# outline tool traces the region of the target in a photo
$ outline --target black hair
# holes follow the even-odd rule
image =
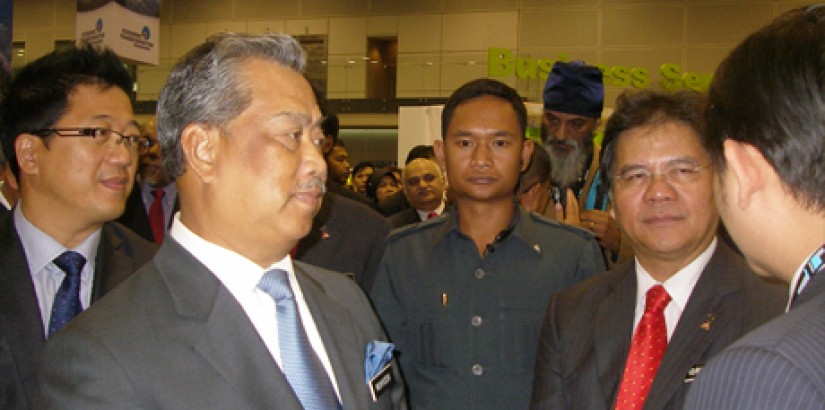
[[[756,147],[776,171],[784,186],[805,207],[825,213],[825,124],[825,5],[801,7],[788,12],[748,37],[727,56],[716,70],[709,91],[710,108],[707,113],[708,131],[706,135],[706,143],[716,166],[724,169],[723,143],[727,138]]]
[[[446,103],[442,112],[442,140],[445,136],[453,115],[456,108],[463,103],[476,98],[484,96],[492,96],[508,102],[513,108],[518,118],[521,136],[525,139],[525,132],[527,124],[527,117],[526,108],[521,98],[515,89],[499,81],[490,79],[483,78],[470,81],[463,85],[453,92]]]
[[[601,154],[601,177],[605,187],[610,187],[610,178],[614,172],[617,141],[621,134],[635,128],[672,122],[680,122],[690,127],[701,137],[705,132],[704,111],[706,100],[702,94],[694,91],[684,90],[673,93],[667,93],[649,90],[625,91],[617,98],[615,111],[608,120],[605,128]]]
[[[64,115],[68,107],[69,97],[78,85],[98,85],[105,89],[116,86],[130,96],[133,82],[123,64],[113,51],[86,45],[52,52],[26,65],[15,77],[4,92],[5,97],[2,105],[0,117],[0,135],[2,147],[14,175],[19,178],[19,167],[14,146],[17,138],[20,134],[51,127]]]
[[[434,159],[435,157],[434,149],[432,145],[416,145],[409,151],[405,161],[405,165],[408,164],[415,159],[423,158],[426,159]]]

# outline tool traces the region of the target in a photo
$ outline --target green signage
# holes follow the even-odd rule
[[[536,79],[545,81],[553,65],[556,61],[567,61],[567,56],[562,54],[555,58],[538,58],[516,56],[511,50],[503,48],[488,48],[488,77],[505,77],[514,75],[518,78],[531,80]],[[687,88],[702,92],[707,90],[712,78],[712,74],[683,71],[679,65],[672,63],[664,63],[659,67],[660,84],[664,89],[672,91]],[[607,66],[598,64],[595,66],[602,70],[605,84],[622,87],[647,88],[652,84],[648,69],[622,66]]]

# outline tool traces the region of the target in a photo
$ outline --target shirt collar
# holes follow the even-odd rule
[[[661,284],[667,291],[673,302],[677,304],[681,311],[684,311],[693,290],[707,264],[710,260],[717,246],[717,238],[715,237],[707,248],[697,257],[691,262]],[[636,273],[637,279],[637,304],[642,303],[642,311],[644,308],[645,298],[644,296],[650,288],[660,283],[655,280],[644,268],[639,262],[638,258],[635,258]]]
[[[501,237],[500,241],[504,241],[509,237],[517,238],[536,252],[541,252],[541,249],[537,247],[540,242],[541,238],[538,230],[534,229],[532,224],[521,222],[530,218],[529,213],[522,208],[519,204],[514,203],[514,211],[511,219],[508,225],[499,235]],[[458,211],[457,206],[452,205],[446,213],[447,217],[442,219],[446,220],[437,229],[433,238],[434,243],[438,243],[449,234],[453,233],[464,236],[460,231],[458,224]]]
[[[208,241],[193,232],[181,222],[178,212],[174,217],[173,222],[170,228],[169,235],[211,271],[233,295],[245,294],[250,292],[254,292],[264,273],[272,269],[278,268],[288,272],[291,282],[294,283],[294,272],[291,259],[288,254],[282,259],[276,262],[267,268],[263,268],[249,259],[235,252]]]
[[[22,211],[22,205],[15,208],[13,216],[16,229],[25,253],[30,272],[34,273],[42,271],[45,267],[66,250],[73,250],[83,255],[86,260],[86,266],[90,267],[92,272],[94,271],[95,259],[101,236],[101,228],[96,230],[74,249],[68,249],[26,219]]]
[[[429,219],[427,218],[430,213],[430,212],[434,212],[438,215],[439,215],[443,214],[445,206],[445,202],[442,200],[438,207],[432,211],[423,211],[416,209],[416,211],[419,217],[422,221]]]

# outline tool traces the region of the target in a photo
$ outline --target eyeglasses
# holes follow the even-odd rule
[[[711,164],[709,163],[705,165],[676,164],[668,166],[661,172],[655,172],[648,168],[640,166],[625,169],[612,177],[617,187],[625,189],[639,189],[648,186],[654,179],[656,175],[661,175],[664,181],[672,185],[686,185],[697,181],[702,170],[708,168]]]
[[[113,135],[117,138],[114,143],[118,144],[123,143],[126,148],[131,151],[140,154],[146,153],[155,143],[153,139],[138,135],[126,135],[112,129],[111,128],[53,128],[36,130],[29,133],[44,138],[54,134],[63,137],[91,137],[97,146],[101,146],[110,140]]]

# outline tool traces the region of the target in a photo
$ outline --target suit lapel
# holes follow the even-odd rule
[[[0,285],[0,314],[0,363],[10,361],[18,373],[18,376],[3,374],[4,377],[20,378],[26,389],[34,385],[33,378],[45,340],[44,329],[33,283],[23,248],[13,224],[12,213],[9,213],[0,220],[0,258],[3,262],[0,272],[1,278]],[[35,391],[27,391],[27,395],[33,396]],[[10,354],[10,358],[5,357],[4,351]],[[0,366],[0,371],[4,370],[6,366]]]
[[[608,293],[598,305],[594,325],[594,346],[599,380],[605,402],[611,405],[615,400],[617,388],[625,366],[633,330],[633,313],[635,309],[636,287],[636,281],[633,262],[629,262],[616,268],[615,272],[610,274],[615,275],[613,282],[608,285]]]
[[[323,286],[299,266],[294,265],[296,274],[307,304],[312,315],[333,369],[344,409],[362,409],[367,408],[368,404],[365,400],[366,383],[363,369],[364,365],[366,347],[358,344],[359,339],[351,325],[355,321],[350,317],[348,308],[339,304],[326,295]],[[364,352],[360,354],[353,354],[353,352]]]
[[[100,241],[97,252],[96,258],[93,288],[92,289],[92,303],[101,298],[104,294],[131,274],[132,270],[132,258],[123,250],[123,239],[113,229],[109,223],[103,225]]]
[[[237,390],[239,399],[248,402],[248,408],[266,408],[301,409],[300,404],[288,384],[286,379],[262,341],[240,305],[230,293],[210,271],[173,240],[169,237],[160,248],[154,262],[161,276],[167,285],[180,320],[194,321],[203,330],[195,333],[200,336],[191,341],[193,349],[220,375],[223,381]]]
[[[709,347],[722,329],[736,324],[730,324],[735,318],[736,313],[724,302],[727,295],[742,290],[742,272],[735,272],[729,264],[734,252],[720,241],[715,252],[702,273],[681,316],[667,349],[645,404],[646,409],[660,409],[666,405],[677,390],[683,386],[685,377],[692,366],[705,364],[699,362],[703,354]],[[710,325],[702,325],[708,321]]]

